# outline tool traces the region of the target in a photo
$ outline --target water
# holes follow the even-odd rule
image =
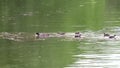
[[[120,26],[119,21],[120,23],[119,9],[120,5],[119,4],[119,0],[80,0],[78,1],[72,0],[22,0],[1,0],[0,3],[0,57],[0,68],[120,68],[119,61],[120,63],[120,45]],[[36,39],[34,34],[37,32],[46,33],[52,34],[50,36],[52,37]],[[78,31],[82,34],[82,38],[74,38],[74,32],[75,32]],[[103,33],[108,33],[111,35],[116,35],[116,37],[112,39],[103,36]],[[57,34],[59,32],[63,32],[67,33],[65,35],[61,35]]]
[[[81,42],[80,41],[79,47],[76,47],[79,49],[78,54],[74,55],[73,54],[73,58],[76,58],[76,61],[64,68],[119,68],[120,66],[119,64],[120,60],[120,54],[119,54],[120,52],[119,47],[120,49],[119,43],[120,45],[119,38],[119,33],[118,36],[117,35],[116,39],[112,39],[106,38],[97,34],[97,32],[93,33],[92,33],[90,37],[89,35],[89,39],[85,40]],[[112,30],[108,29],[111,31],[117,32],[120,30],[117,28],[113,29],[112,27]],[[82,50],[82,54],[81,52]]]

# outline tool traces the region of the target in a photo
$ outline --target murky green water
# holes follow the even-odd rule
[[[119,0],[0,0],[0,68],[119,68],[120,66],[119,64],[120,60],[120,49],[119,51],[120,45],[120,26],[119,22],[120,22],[119,9],[120,5]],[[65,32],[67,33],[64,38],[58,37],[48,38],[40,40],[39,39],[37,40],[33,37],[35,32],[44,32],[48,33]],[[112,35],[117,34],[116,39],[110,39],[107,37],[103,37],[103,32],[109,33]],[[77,32],[75,31],[80,31],[82,35],[82,38],[78,39],[74,39],[74,32]],[[22,32],[24,35],[20,36]]]

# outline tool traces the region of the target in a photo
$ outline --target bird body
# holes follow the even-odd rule
[[[104,37],[106,37],[111,36],[109,34],[105,33],[104,32]]]
[[[115,38],[116,35],[112,35],[114,36],[109,36],[110,39]]]
[[[78,32],[75,33],[75,38],[79,37],[80,39],[81,35],[79,32]]]

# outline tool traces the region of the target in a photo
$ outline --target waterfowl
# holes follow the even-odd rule
[[[110,39],[115,38],[116,35],[112,35],[114,36],[109,36]]]
[[[80,39],[81,35],[79,32],[78,32],[75,32],[75,38],[79,37]]]
[[[36,33],[36,38],[45,38],[49,37],[49,34],[45,33]]]
[[[106,37],[111,36],[109,34],[105,33],[104,32],[104,37]]]

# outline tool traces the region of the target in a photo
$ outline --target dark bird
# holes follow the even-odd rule
[[[110,39],[115,38],[116,35],[112,35],[114,36],[109,36]]]
[[[109,34],[105,33],[104,32],[104,37],[106,37],[111,36]]]
[[[81,35],[79,32],[75,32],[75,38],[78,38],[79,37],[80,39]]]

